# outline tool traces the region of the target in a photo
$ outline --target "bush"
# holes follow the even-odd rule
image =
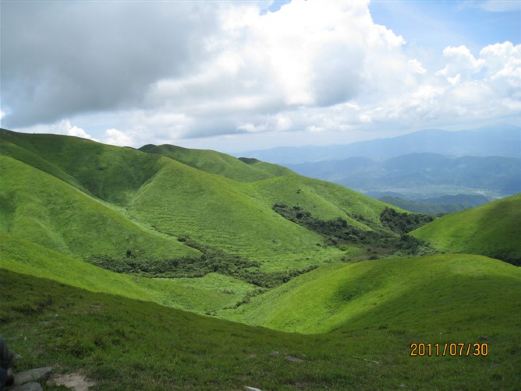
[[[404,213],[400,213],[390,208],[385,208],[382,212],[380,216],[380,220],[382,224],[398,234],[404,234],[410,232],[415,229],[433,220],[434,219],[430,216],[422,214]]]
[[[406,231],[432,220],[430,216],[420,215],[413,215],[398,213],[392,209],[386,208],[381,215],[382,224],[389,227],[395,234],[384,229],[368,231],[362,230],[351,225],[345,219],[339,218],[326,221],[313,217],[311,213],[298,206],[290,206],[277,202],[272,208],[278,213],[285,218],[322,235],[327,245],[341,248],[347,244],[363,245],[369,253],[375,253],[377,248],[379,253],[389,253],[400,252],[406,254],[416,254],[427,247],[424,242],[406,234]]]

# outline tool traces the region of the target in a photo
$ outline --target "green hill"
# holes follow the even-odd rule
[[[337,329],[344,330],[363,329],[367,327],[380,327],[384,329],[414,329],[421,330],[464,329],[485,332],[491,321],[508,328],[510,314],[519,313],[521,294],[521,270],[514,266],[481,256],[461,254],[450,254],[424,257],[387,259],[326,266],[296,278],[286,284],[254,298],[229,316],[240,321],[286,331],[309,333],[326,332]]]
[[[421,239],[428,241],[438,249],[454,252],[463,252],[481,254],[504,260],[521,266],[521,194],[513,196],[501,199],[475,208],[444,216],[416,230],[412,234]]]
[[[125,257],[128,251],[141,257],[149,259],[177,256],[198,255],[198,251],[183,245],[175,239],[154,231],[128,219],[122,211],[82,191],[43,171],[36,169],[10,157],[0,155],[0,180],[2,184],[0,188],[0,229],[14,236],[69,254],[75,254],[85,258],[97,256]]]
[[[265,390],[426,389],[514,389],[520,384],[521,348],[521,270],[515,266],[480,255],[450,254],[397,258],[399,254],[425,244],[402,234],[423,221],[421,216],[395,213],[384,203],[331,183],[302,177],[282,167],[247,158],[237,159],[217,152],[148,145],[139,150],[109,146],[76,137],[21,134],[0,129],[0,333],[21,356],[17,369],[53,365],[60,373],[81,372],[96,382],[96,387],[105,390],[223,389],[238,390],[250,385]],[[445,225],[467,235],[466,242],[484,246],[474,252],[498,256],[518,254],[519,196],[439,219],[415,232],[417,236],[436,242],[438,225],[445,238],[453,234]],[[441,343],[489,343],[491,353],[486,357],[409,357],[410,342]],[[378,260],[353,261],[392,253],[396,255]],[[446,247],[455,251],[475,251],[469,247]]]
[[[340,390],[408,389],[467,390],[516,389],[520,383],[521,347],[519,309],[521,284],[513,266],[474,256],[466,261],[462,259],[453,266],[452,278],[446,281],[465,283],[450,294],[468,292],[452,309],[448,308],[455,296],[445,296],[441,288],[433,294],[428,292],[439,280],[434,279],[425,285],[421,297],[414,296],[420,289],[401,296],[400,302],[403,306],[391,305],[397,298],[390,300],[386,311],[380,312],[380,306],[373,306],[361,315],[355,326],[320,335],[288,334],[196,315],[141,301],[87,291],[39,278],[17,274],[0,269],[0,279],[4,300],[0,300],[0,334],[6,337],[9,346],[22,356],[17,362],[17,370],[51,365],[59,373],[82,373],[95,382],[97,388],[105,390],[137,389],[144,390],[160,390],[176,388],[187,390],[244,389],[245,385],[267,390],[321,389]],[[431,343],[459,342],[466,343],[489,343],[488,357],[409,357],[410,342]],[[481,264],[474,274],[465,264]],[[488,274],[499,264],[499,270]],[[341,292],[347,301],[348,292]]]
[[[0,233],[0,267],[15,272],[53,280],[76,287],[95,292],[103,292],[135,299],[151,301],[163,305],[202,313],[213,312],[219,309],[234,305],[241,300],[249,293],[254,291],[255,287],[227,276],[211,273],[199,278],[178,278],[174,279],[160,278],[149,278],[116,273],[94,266],[79,259],[44,247],[37,244],[22,240]]]
[[[379,222],[379,215],[386,204],[336,185],[303,177],[281,167],[248,159],[238,159],[213,151],[192,150],[171,146],[144,146],[142,151],[105,145],[80,138],[56,135],[22,134],[0,129],[0,156],[2,160],[2,180],[8,185],[0,188],[0,228],[12,235],[67,253],[87,258],[103,256],[116,259],[129,254],[144,260],[171,259],[198,255],[198,251],[178,242],[178,238],[189,238],[198,248],[202,245],[261,262],[262,269],[268,271],[295,270],[342,257],[344,253],[337,248],[325,245],[322,236],[284,218],[273,210],[273,205],[277,203],[303,207],[315,216],[326,220],[340,218],[363,230],[388,230]],[[350,251],[358,251],[354,244]]]
[[[140,150],[148,153],[152,153],[166,156],[197,169],[239,181],[247,182],[265,179],[274,176],[288,174],[290,170],[274,165],[257,161],[257,162],[249,164],[224,153],[208,150],[189,149],[177,146],[169,145],[146,145],[140,148]],[[270,167],[278,167],[279,170],[270,169]]]
[[[126,205],[136,191],[160,169],[161,165],[160,157],[155,155],[140,153],[131,148],[124,148],[107,145],[76,137],[47,134],[30,134],[18,133],[0,129],[0,154],[10,156],[31,166],[46,172],[78,187],[96,197],[112,203]]]

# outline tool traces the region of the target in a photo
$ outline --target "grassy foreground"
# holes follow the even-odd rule
[[[518,311],[510,316],[510,324],[489,322],[485,330],[455,323],[429,329],[420,326],[403,328],[397,324],[383,329],[377,323],[356,330],[342,329],[323,335],[289,334],[203,317],[150,303],[81,290],[43,279],[17,274],[0,269],[0,280],[5,300],[0,301],[0,332],[15,351],[22,355],[17,370],[49,364],[62,374],[79,370],[97,383],[94,389],[113,390],[131,389],[148,390],[242,390],[246,385],[268,390],[351,390],[399,389],[466,390],[515,389],[520,384],[521,346]],[[455,341],[474,342],[483,333],[491,347],[488,357],[434,357],[410,358],[408,346],[411,341]]]

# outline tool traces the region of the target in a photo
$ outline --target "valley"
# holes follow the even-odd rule
[[[504,198],[476,208],[435,218],[396,207],[336,184],[305,177],[281,166],[252,159],[240,159],[213,151],[187,149],[168,145],[147,145],[139,149],[111,146],[70,136],[17,133],[1,129],[0,134],[0,283],[5,297],[0,303],[0,333],[20,356],[16,369],[51,365],[60,373],[82,372],[102,390],[223,389],[240,390],[247,386],[267,390],[362,389],[400,388],[413,389],[514,389],[521,381],[519,373],[521,344],[521,284],[519,227],[520,195]],[[489,343],[489,357],[409,357],[409,346],[413,341],[429,343],[474,342]]]

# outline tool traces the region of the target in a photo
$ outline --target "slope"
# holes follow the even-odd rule
[[[325,246],[323,237],[282,217],[273,210],[274,204],[281,203],[301,207],[324,220],[340,218],[363,230],[386,230],[380,222],[379,216],[386,204],[336,185],[303,177],[282,167],[248,159],[239,159],[212,151],[190,150],[172,146],[144,146],[142,151],[105,145],[88,140],[68,136],[23,134],[2,130],[0,134],[0,152],[5,159],[12,158],[7,174],[10,178],[2,209],[4,230],[10,225],[9,232],[61,251],[66,251],[86,257],[96,255],[119,258],[129,250],[131,255],[141,258],[178,258],[195,252],[176,242],[176,237],[190,239],[190,243],[197,242],[197,248],[205,246],[262,262],[266,271],[296,270],[341,257],[343,253],[337,248]],[[139,240],[137,236],[126,237],[120,230],[101,223],[108,219],[97,215],[102,209],[122,224],[152,234],[153,240],[142,239],[136,249],[128,246]],[[13,209],[21,213],[26,209],[22,204],[31,204],[36,218],[13,219]],[[63,203],[60,198],[70,199],[71,193],[88,203],[81,206],[79,201]],[[29,176],[27,167],[32,167],[31,180],[17,181],[18,170],[23,170],[21,178]],[[86,231],[86,237],[80,238],[82,229]]]
[[[121,258],[131,254],[152,260],[157,258],[199,255],[198,251],[183,245],[174,238],[163,235],[131,221],[119,210],[91,196],[47,173],[27,165],[8,156],[0,155],[0,230],[15,236],[65,253],[78,255],[85,258],[97,256],[106,256]]]
[[[0,129],[0,154],[9,156],[48,173],[76,186],[82,190],[106,201],[124,205],[128,202],[138,188],[157,172],[161,166],[160,157],[156,155],[141,153],[131,148],[124,148],[107,145],[76,137],[47,134],[26,134]]]
[[[227,178],[207,173],[171,160],[146,184],[140,189],[129,207],[129,213],[137,219],[151,225],[156,230],[180,237],[185,236],[202,244],[218,248],[230,253],[262,261],[268,270],[281,270],[299,268],[340,254],[339,250],[323,248],[320,236],[285,219],[272,210],[272,205],[256,198],[249,196],[242,184]]]
[[[475,208],[444,216],[412,232],[415,237],[428,241],[434,246],[442,250],[473,253],[486,255],[517,264],[521,264],[521,227],[519,223],[521,219],[521,194],[494,201]]]
[[[440,321],[431,328],[422,317],[415,318],[414,326],[406,328],[397,322],[386,328],[367,320],[363,329],[339,331],[322,335],[287,334],[196,315],[141,301],[86,291],[43,279],[21,275],[0,269],[0,281],[6,300],[0,301],[0,332],[13,350],[20,354],[16,370],[52,365],[58,373],[81,373],[96,382],[96,388],[107,390],[135,389],[144,390],[180,389],[187,390],[238,390],[250,386],[266,390],[346,390],[403,389],[469,390],[516,389],[521,380],[518,368],[521,364],[519,326],[519,300],[506,300],[491,313],[485,307],[475,306],[473,322],[453,323],[465,315],[438,313]],[[488,342],[490,348],[488,357],[409,357],[410,341],[441,342]],[[519,280],[498,272],[490,283],[503,283],[502,288],[494,291],[494,299],[498,300],[509,294],[519,298]],[[417,302],[415,309],[400,308],[401,312],[419,309]],[[479,280],[475,288],[483,287]]]
[[[246,182],[269,178],[277,173],[269,172],[268,164],[256,161],[249,164],[226,154],[210,150],[189,149],[172,145],[162,145],[158,146],[149,144],[139,148],[142,151],[166,156],[195,168],[232,179]],[[286,168],[285,173],[290,172]],[[281,168],[282,173],[285,169]]]
[[[248,323],[287,331],[309,333],[370,328],[432,331],[447,328],[459,329],[466,328],[477,333],[486,333],[489,321],[508,327],[510,314],[517,314],[521,308],[521,270],[500,261],[480,256],[463,254],[457,255],[450,254],[425,257],[388,259],[326,266],[296,278],[286,284],[254,298],[249,303],[242,306],[230,317]]]
[[[193,278],[167,279],[132,276],[111,272],[92,265],[72,256],[48,249],[39,245],[0,233],[0,268],[19,273],[52,280],[65,284],[95,292],[103,292],[130,298],[154,302],[163,305],[203,313],[207,313],[236,304],[256,288],[247,283],[213,273],[200,278]]]

